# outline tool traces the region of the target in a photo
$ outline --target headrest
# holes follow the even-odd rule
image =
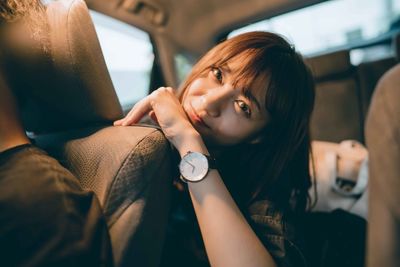
[[[38,133],[58,131],[85,126],[110,122],[122,116],[122,110],[111,81],[94,27],[86,5],[83,0],[59,0],[49,2],[46,6],[46,11],[37,16],[43,16],[48,25],[37,23],[41,29],[29,29],[30,36],[29,41],[22,41],[17,38],[5,38],[9,44],[5,45],[5,52],[3,66],[9,85],[16,94],[20,105],[21,114],[26,130]]]
[[[318,81],[319,80],[327,78],[334,76],[339,76],[342,74],[346,73],[352,69],[352,65],[350,61],[350,52],[347,50],[341,50],[343,51],[338,51],[327,54],[317,56],[306,59],[306,63],[311,69],[315,79]]]

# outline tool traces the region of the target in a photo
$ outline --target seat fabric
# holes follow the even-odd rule
[[[117,266],[158,266],[165,234],[170,202],[170,195],[172,187],[172,162],[170,145],[160,130],[154,128],[134,126],[132,127],[107,127],[87,137],[70,141],[66,143],[64,151],[64,160],[72,173],[76,175],[85,189],[94,191],[100,200],[109,228],[113,250],[114,260]]]

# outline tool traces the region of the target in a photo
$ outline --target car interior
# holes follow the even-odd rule
[[[227,38],[232,31],[251,24],[295,11],[334,1],[306,0],[279,0],[275,1],[243,0],[184,0],[55,0],[45,1],[48,26],[43,38],[34,39],[29,42],[9,39],[3,63],[7,80],[17,96],[23,122],[27,132],[34,143],[55,157],[79,179],[83,188],[94,191],[100,201],[109,229],[115,266],[161,266],[164,246],[151,240],[155,238],[164,239],[172,191],[159,188],[170,188],[177,171],[172,169],[168,155],[171,148],[159,129],[145,125],[129,127],[113,127],[111,122],[122,117],[135,104],[136,100],[122,101],[117,86],[119,81],[111,73],[99,35],[99,30],[93,21],[95,16],[107,16],[127,26],[132,26],[146,33],[151,44],[150,52],[152,60],[147,72],[148,81],[145,87],[145,95],[163,85],[178,88],[186,72],[200,56],[217,43]],[[364,129],[371,101],[378,81],[389,69],[399,63],[400,53],[400,28],[397,27],[380,36],[360,43],[343,45],[305,56],[316,82],[316,98],[311,125],[312,140],[316,141],[314,158],[316,162],[327,151],[338,151],[340,143],[346,140],[353,140],[365,148],[366,133]],[[317,212],[330,212],[336,207],[342,207],[343,199],[352,199],[347,209],[357,203],[363,202],[358,210],[359,219],[356,223],[348,221],[346,215],[336,214],[338,218],[336,227],[348,229],[343,234],[355,235],[354,239],[364,242],[367,217],[367,195],[362,192],[355,195],[342,194],[334,200],[338,205],[323,209],[311,209],[315,216],[310,216],[310,231],[316,231],[311,239],[315,266],[331,266],[327,263],[335,254],[320,256],[324,253],[323,238],[327,233],[315,230],[319,224],[333,225]],[[364,245],[355,248],[351,238],[337,237],[343,243],[342,250],[351,249],[355,255],[345,266],[363,266],[365,254]],[[375,47],[384,47],[388,52],[380,58],[354,63],[351,58],[354,51],[367,51]],[[318,165],[315,178],[328,167],[322,164]],[[316,142],[335,144],[334,146],[325,145],[321,151]],[[318,195],[318,201],[324,201],[324,195]],[[133,91],[136,84],[129,84]],[[308,31],[305,27],[296,31]]]

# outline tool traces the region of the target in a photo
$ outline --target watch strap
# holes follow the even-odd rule
[[[203,154],[207,159],[208,161],[209,169],[217,169],[217,162],[215,158],[210,155]]]

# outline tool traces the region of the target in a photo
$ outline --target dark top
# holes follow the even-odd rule
[[[299,230],[293,219],[289,218],[286,214],[275,207],[273,203],[267,200],[253,202],[248,208],[249,222],[255,232],[269,252],[275,260],[278,266],[308,266],[307,263],[304,250],[304,242],[300,236]]]
[[[299,267],[308,266],[305,255],[305,246],[298,227],[294,222],[293,216],[289,216],[275,206],[271,201],[265,200],[259,200],[250,204],[246,210],[242,211],[248,222],[257,235],[276,262],[279,267],[290,267],[294,266]],[[187,186],[179,180],[178,168],[176,168],[176,178],[174,182],[177,188],[182,188],[174,190],[172,208],[164,253],[161,266],[209,266],[200,231],[188,191]],[[158,127],[152,120],[147,117],[140,122],[153,127]],[[177,166],[180,159],[178,152],[174,155]]]
[[[299,236],[299,231],[293,221],[281,211],[275,208],[273,203],[267,200],[253,202],[244,213],[244,214],[252,228],[274,259],[278,266],[283,267],[290,267],[294,266],[299,267],[308,266],[306,262],[304,242]],[[189,195],[186,186],[184,191],[175,190],[173,200],[172,209],[166,243],[162,262],[161,266],[209,266],[200,231]]]

